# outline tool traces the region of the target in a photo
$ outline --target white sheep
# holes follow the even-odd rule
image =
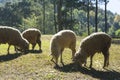
[[[26,39],[29,41],[28,42],[32,44],[32,50],[34,50],[34,48],[36,45],[37,43],[39,45],[39,49],[41,52],[41,34],[40,30],[39,30],[35,28],[30,28],[22,32],[22,36]]]
[[[61,59],[60,59],[63,66],[64,64],[62,58],[62,53],[64,49],[64,48],[68,48],[72,50],[72,57],[73,57],[76,51],[75,47],[76,49],[76,35],[73,31],[69,30],[63,30],[59,32],[54,35],[53,36],[50,43],[50,46],[52,58],[51,61],[55,63],[57,67],[58,66],[57,62],[58,64],[58,59],[61,54]]]
[[[74,59],[75,63],[79,63],[80,65],[85,64],[86,66],[86,61],[89,56],[90,56],[90,69],[92,66],[92,59],[95,53],[98,52],[98,53],[101,52],[102,52],[102,53],[104,56],[104,66],[102,67],[105,67],[109,65],[109,49],[111,45],[111,37],[105,33],[103,32],[97,32],[95,33],[94,33],[89,36],[85,38],[81,41],[80,47],[77,52],[76,51],[73,61]]]
[[[9,50],[11,45],[13,45],[15,48],[16,53],[18,48],[19,49],[22,51],[27,51],[29,46],[28,43],[28,41],[22,37],[22,36],[19,30],[16,29],[11,27],[5,26],[0,26],[0,44],[4,44],[8,43],[8,45],[9,45],[7,50],[9,55]]]

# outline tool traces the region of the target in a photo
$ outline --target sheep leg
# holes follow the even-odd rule
[[[104,58],[104,64],[103,68],[108,67],[109,63],[109,51],[105,51],[107,52],[103,52]]]
[[[109,50],[107,53],[107,61],[106,65],[108,68],[109,62]]]
[[[62,58],[62,52],[61,55],[61,62],[64,67],[64,64]]]
[[[14,51],[16,51],[16,46],[14,46]]]
[[[9,50],[11,45],[9,45],[7,50],[8,52],[8,56],[9,54]]]
[[[61,56],[60,60],[63,66],[64,66],[64,64],[62,58],[62,53],[64,49],[61,49],[61,53],[60,51],[61,55]]]
[[[39,46],[39,50],[41,51],[41,41],[39,40],[37,40],[37,42]]]
[[[37,44],[32,44],[32,50],[34,50],[34,49],[36,45]]]
[[[109,51],[107,51],[106,61],[106,65],[108,68],[109,62]]]
[[[72,42],[69,48],[72,50],[72,60],[74,56],[76,52],[75,46],[76,48],[76,44],[75,43],[77,42]]]
[[[60,66],[58,64],[58,56],[54,57],[50,60],[56,65],[56,67]],[[55,62],[54,60],[55,58]]]
[[[73,60],[76,50],[76,49],[72,49],[72,58]]]
[[[14,48],[16,52],[17,54],[18,52],[17,47],[15,45]]]
[[[57,66],[58,66],[57,61],[55,62],[52,57],[51,61]]]
[[[84,65],[86,68],[87,61],[86,62],[85,60]]]
[[[95,55],[91,55],[90,58],[90,68],[92,68],[93,56]],[[86,62],[85,63],[86,65]]]

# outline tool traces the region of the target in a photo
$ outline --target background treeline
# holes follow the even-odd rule
[[[63,29],[70,29],[74,31],[79,35],[87,35],[93,32],[99,31],[103,31],[115,37],[119,37],[120,35],[120,15],[116,14],[114,14],[111,12],[107,10],[106,6],[109,1],[110,0],[1,0],[0,3],[0,25],[4,25],[14,27],[22,31],[28,28],[33,27],[40,29],[43,34],[53,34]],[[99,5],[101,5],[105,6],[105,10],[99,8]]]

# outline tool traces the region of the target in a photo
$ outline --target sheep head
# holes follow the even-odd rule
[[[75,53],[73,60],[73,62],[80,65],[81,67],[82,65],[82,64],[86,63],[86,59],[84,55],[83,57],[84,51],[80,49]]]
[[[27,52],[29,49],[29,42],[25,39],[21,40],[21,43],[19,45],[19,47],[17,47],[17,51],[18,50],[22,52]]]

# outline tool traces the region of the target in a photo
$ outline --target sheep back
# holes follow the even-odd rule
[[[51,51],[51,55],[56,56],[56,57],[60,55],[61,54],[59,54],[61,49],[68,48],[75,50],[76,44],[76,35],[73,31],[69,30],[63,30],[59,32],[54,35],[51,40],[50,45]]]
[[[98,52],[107,52],[109,49],[111,45],[111,37],[107,34],[103,32],[96,32],[98,33],[94,33],[89,36],[85,38],[81,41],[80,47],[76,53],[75,52],[75,57],[73,57],[77,60],[75,61],[80,60],[84,62],[85,62],[87,58],[88,57],[95,54],[96,52],[100,53]]]
[[[2,44],[9,43],[7,44],[12,45],[20,47],[22,49],[24,49],[28,47],[28,43],[21,35],[20,31],[14,28],[6,26],[0,26],[0,43]]]
[[[81,46],[80,44],[81,51],[82,49],[87,53],[89,53],[88,56],[92,54],[92,53],[99,52],[100,52],[107,48],[108,50],[111,44],[111,37],[105,33],[103,32],[96,32],[98,33],[94,33],[87,37],[81,41]]]
[[[28,40],[29,43],[34,44],[35,44],[38,39],[39,41],[41,37],[41,33],[38,29],[34,28],[30,28],[22,32],[23,37]]]

